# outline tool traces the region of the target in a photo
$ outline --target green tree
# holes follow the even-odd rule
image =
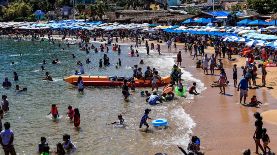
[[[253,9],[259,13],[262,14],[266,14],[270,13],[275,12],[277,11],[277,1],[275,0],[247,0],[247,1],[249,8]]]
[[[3,16],[4,20],[14,20],[20,18],[25,19],[32,14],[32,7],[27,3],[23,1],[18,1],[20,2],[15,2],[11,4],[7,7],[4,10],[4,14]]]

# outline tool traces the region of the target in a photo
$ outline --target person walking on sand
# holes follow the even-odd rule
[[[261,66],[262,76],[262,86],[265,86],[266,84],[266,74],[267,76],[266,66],[264,65]]]
[[[202,65],[204,72],[205,75],[209,74],[208,73],[208,64],[210,60],[207,56],[207,54],[205,54],[205,55],[202,59],[202,64],[204,65]]]
[[[237,88],[237,91],[240,91],[240,104],[242,100],[242,98],[244,98],[244,105],[246,103],[246,99],[248,94],[248,81],[247,77],[243,77],[240,81]]]
[[[220,90],[220,94],[226,95],[225,94],[225,88],[227,81],[227,76],[224,69],[221,69],[221,71],[220,76],[218,81]]]
[[[216,60],[214,56],[214,54],[212,54],[212,56],[210,58],[210,69],[211,75],[214,75],[214,69],[216,65]]]
[[[263,132],[263,127],[262,116],[261,118],[260,113],[256,112],[255,114],[254,112],[254,117],[256,118],[255,125],[256,129],[254,133],[253,138],[255,140],[256,148],[256,154],[259,154],[259,148],[261,149],[264,154],[265,152],[265,151],[260,142],[261,138],[262,140]]]
[[[180,66],[181,67],[182,58],[181,51],[179,51],[177,55],[177,66]]]
[[[237,85],[237,66],[235,63],[233,66],[233,76],[234,86],[236,89]]]
[[[16,155],[16,153],[13,145],[14,135],[13,131],[10,128],[10,124],[9,122],[5,122],[4,124],[4,128],[5,128],[0,134],[0,144],[2,145],[4,152],[5,155]]]

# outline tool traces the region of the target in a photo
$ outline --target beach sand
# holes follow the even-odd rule
[[[185,69],[187,71],[191,72],[195,78],[199,79],[204,82],[207,89],[200,95],[195,97],[190,104],[184,102],[184,109],[190,114],[197,125],[193,130],[193,134],[199,136],[201,140],[201,148],[205,153],[207,155],[237,155],[242,154],[243,150],[250,148],[253,154],[255,151],[255,144],[253,139],[253,135],[255,131],[253,114],[256,112],[264,112],[273,109],[277,109],[276,101],[277,93],[277,87],[272,85],[276,83],[277,68],[268,69],[268,74],[267,79],[268,85],[273,87],[273,89],[262,88],[249,90],[248,102],[254,93],[263,104],[260,108],[245,107],[239,103],[239,92],[233,87],[232,72],[232,67],[234,63],[241,64],[245,62],[245,58],[239,58],[234,62],[230,62],[227,60],[223,60],[226,72],[230,83],[226,90],[226,95],[219,95],[219,88],[211,88],[209,85],[218,80],[219,71],[215,71],[217,75],[204,75],[202,69],[196,69],[195,62],[189,54],[183,51],[182,56],[183,60],[182,65]],[[269,145],[273,151],[277,151],[277,146],[275,143],[277,140],[277,125],[270,123],[266,123],[269,121],[265,121],[264,126],[266,128],[271,139],[271,143]],[[176,49],[172,48],[171,52],[176,53],[184,47],[179,44]],[[204,51],[210,55],[213,53],[213,48],[210,47]],[[270,118],[274,118],[277,114],[276,110],[272,113],[270,113]],[[162,48],[162,52],[168,52],[167,48],[163,44]],[[242,75],[242,70],[238,68],[238,75]],[[260,79],[256,82],[259,84],[261,83]],[[265,112],[265,120],[267,116]]]

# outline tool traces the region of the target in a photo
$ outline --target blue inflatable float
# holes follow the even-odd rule
[[[152,123],[154,127],[167,126],[168,124],[167,120],[162,118],[154,120],[153,119]]]

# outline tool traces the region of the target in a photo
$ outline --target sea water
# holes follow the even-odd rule
[[[15,134],[14,144],[17,152],[21,154],[35,154],[41,136],[46,137],[52,151],[56,149],[55,145],[59,142],[62,142],[62,135],[66,133],[71,135],[71,138],[78,148],[77,154],[93,154],[97,155],[106,154],[124,155],[135,154],[153,154],[160,152],[171,154],[181,154],[175,145],[187,146],[189,140],[189,136],[196,125],[184,108],[183,109],[186,99],[178,97],[174,100],[170,102],[165,102],[156,106],[151,106],[145,103],[145,98],[140,96],[140,91],[145,90],[150,90],[150,88],[141,88],[132,93],[129,102],[124,101],[121,92],[121,88],[106,88],[86,87],[83,95],[78,93],[75,87],[61,80],[65,77],[73,74],[78,67],[76,63],[79,59],[84,65],[86,74],[94,75],[125,76],[132,76],[132,67],[142,59],[146,64],[138,66],[145,70],[146,66],[155,67],[161,76],[169,75],[174,62],[174,55],[168,54],[158,55],[156,52],[147,57],[144,47],[138,48],[140,57],[129,57],[128,53],[130,50],[128,45],[122,45],[122,49],[121,56],[111,50],[106,54],[109,56],[111,65],[100,69],[98,66],[99,59],[103,57],[104,53],[100,52],[96,53],[92,50],[88,55],[85,51],[80,51],[76,45],[72,45],[68,49],[64,44],[61,48],[57,44],[51,44],[46,41],[42,42],[31,42],[25,41],[15,42],[12,40],[0,40],[0,74],[1,80],[8,76],[14,86],[9,89],[0,88],[1,94],[6,94],[10,103],[10,110],[5,116],[3,122],[9,121]],[[50,110],[51,104],[57,104],[60,115],[66,115],[68,105],[79,108],[81,116],[81,128],[77,130],[65,116],[58,121],[53,121],[46,117]],[[150,118],[166,118],[170,126],[166,129],[156,129],[151,126],[151,132],[147,133],[139,131],[139,122],[146,108],[151,108]],[[194,81],[198,82],[199,90],[204,90],[204,84],[200,81],[194,78],[190,73],[183,70],[182,78],[188,83]],[[122,114],[127,124],[126,128],[117,128],[106,124],[116,121],[118,114]],[[54,82],[42,81],[46,71],[41,71],[40,68],[44,59],[47,61],[45,68],[53,78]],[[17,93],[15,90],[15,84],[28,88],[28,92]],[[13,82],[13,71],[17,72],[19,76],[19,82]],[[122,62],[122,66],[116,70],[116,65],[119,57]],[[55,65],[51,64],[52,60],[59,58],[60,63]],[[93,61],[89,64],[85,64],[86,57]],[[99,43],[94,43],[95,47],[99,47]],[[75,54],[76,58],[72,59],[72,54]]]

